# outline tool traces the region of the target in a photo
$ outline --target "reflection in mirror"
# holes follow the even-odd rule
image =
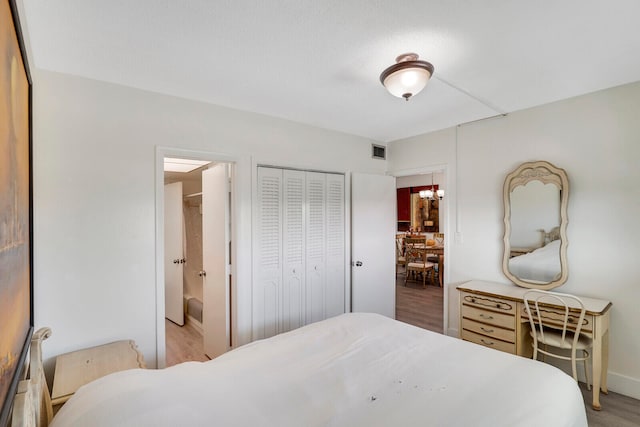
[[[522,165],[507,177],[504,188],[505,224],[503,271],[514,283],[528,288],[551,289],[564,283],[567,277],[566,254],[567,241],[565,232],[567,223],[566,208],[568,193],[568,182],[565,171],[555,167],[547,162],[531,162]]]

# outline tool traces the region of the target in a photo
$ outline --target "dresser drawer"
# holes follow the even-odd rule
[[[562,328],[562,324],[564,317],[564,310],[552,307],[540,306],[540,311],[544,324],[554,327]],[[581,332],[589,333],[593,331],[593,316],[586,314],[583,320]],[[572,327],[571,323],[577,323],[579,316],[577,312],[574,316],[570,312],[569,329],[575,330],[575,326]],[[529,318],[526,309],[525,304],[522,304],[521,315],[523,321],[529,322]],[[535,306],[530,306],[534,312],[534,320],[538,316],[535,312]]]
[[[497,326],[513,330],[515,329],[515,316],[511,314],[500,313],[462,304],[461,311],[462,309],[462,318]]]
[[[479,334],[488,336],[488,337],[510,342],[515,344],[516,338],[515,330],[505,329],[491,325],[489,325],[482,323],[476,322],[472,320],[463,318],[462,324],[462,328],[465,330],[471,331]]]
[[[511,343],[503,341],[483,335],[479,334],[463,329],[461,336],[462,339],[468,341],[488,347],[509,353],[514,354],[516,353],[516,347],[515,343]]]
[[[517,312],[517,305],[515,302],[499,298],[463,292],[461,294],[461,301],[463,305],[473,306],[479,308],[483,308],[507,314],[515,315]]]

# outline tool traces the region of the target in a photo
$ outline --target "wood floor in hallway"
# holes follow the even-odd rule
[[[415,281],[409,280],[405,287],[405,279],[404,272],[401,270],[396,278],[396,319],[403,322],[439,333],[443,333],[443,288],[428,283],[424,289],[421,281]]]
[[[178,325],[169,320],[165,319],[166,343],[166,367],[187,361],[208,361],[209,359],[204,352],[204,347],[203,336],[195,327],[188,323],[183,326]]]

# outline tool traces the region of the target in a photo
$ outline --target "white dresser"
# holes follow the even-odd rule
[[[510,284],[503,284],[473,280],[457,286],[460,296],[460,338],[491,348],[526,357],[532,357],[532,349],[529,322],[525,309],[523,296],[529,289]],[[579,296],[585,305],[586,311],[581,332],[593,338],[593,408],[600,410],[599,391],[607,392],[608,344],[610,301]],[[550,306],[546,315],[552,321],[554,316],[562,316],[560,312],[556,312]]]

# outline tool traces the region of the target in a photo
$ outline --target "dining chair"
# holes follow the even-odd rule
[[[433,233],[433,238],[437,243],[440,247],[441,246],[444,244],[444,233],[435,232],[437,233]]]
[[[587,363],[593,343],[592,339],[580,333],[585,317],[585,310],[583,302],[577,297],[572,295],[548,291],[530,290],[525,293],[523,297],[531,328],[531,335],[533,339],[533,360],[537,359],[538,352],[559,359],[571,361],[573,379],[577,381],[576,361],[583,361],[584,365],[587,388],[590,389],[590,384]],[[581,357],[577,357],[577,351],[581,351]],[[550,351],[550,347],[561,351]],[[568,350],[571,356],[565,356]],[[551,304],[554,309],[548,309]]]
[[[400,239],[396,239],[396,277],[397,277],[399,266],[405,266],[406,264],[406,257],[404,256],[404,252],[402,246],[402,240]]]
[[[435,268],[436,264],[427,261],[427,255],[424,248],[419,248],[408,244],[405,252],[406,266],[405,287],[411,272],[415,275],[419,273],[422,275],[423,288],[426,288],[426,279],[428,274],[432,275],[430,280],[434,281],[435,277]]]

